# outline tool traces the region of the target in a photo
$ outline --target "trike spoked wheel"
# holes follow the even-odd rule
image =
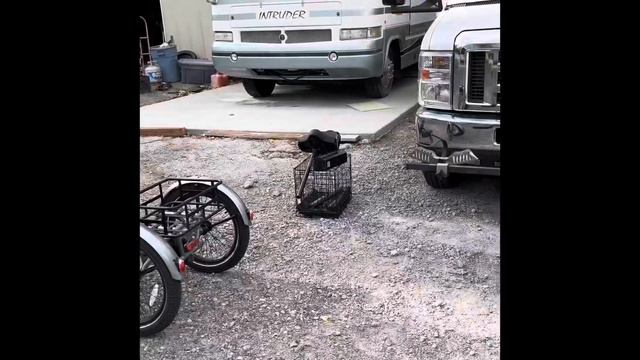
[[[144,240],[140,239],[140,336],[148,336],[156,333],[167,327],[174,319],[179,309],[181,300],[181,285],[180,281],[173,279],[166,265],[154,249]]]
[[[249,227],[243,223],[239,210],[231,200],[222,192],[214,190],[212,192],[201,195],[196,199],[199,204],[207,203],[212,200],[218,208],[217,213],[205,221],[195,233],[195,237],[199,240],[199,246],[186,262],[190,267],[198,271],[209,273],[222,272],[235,266],[243,257],[247,249],[249,241]],[[203,190],[196,184],[184,184],[181,193],[176,200],[185,199]],[[189,186],[195,187],[192,192]],[[171,198],[169,193],[166,198]]]

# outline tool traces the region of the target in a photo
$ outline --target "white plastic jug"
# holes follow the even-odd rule
[[[148,76],[150,80],[150,84],[151,82],[153,84],[162,82],[162,73],[160,67],[156,65],[152,64],[148,65],[150,66],[145,67],[144,71],[146,76]]]

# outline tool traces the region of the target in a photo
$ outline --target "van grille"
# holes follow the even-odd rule
[[[477,51],[472,51],[468,52],[467,85],[466,103],[475,104],[486,106],[499,106],[501,98],[500,83],[501,85],[500,60],[500,50]]]
[[[468,88],[467,101],[471,103],[484,103],[484,94],[485,62],[486,52],[469,52],[468,73]]]

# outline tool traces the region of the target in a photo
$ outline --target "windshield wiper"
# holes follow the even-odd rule
[[[480,5],[493,4],[500,3],[500,0],[483,0],[485,1],[480,1],[464,2],[451,4],[446,6],[444,10],[445,10],[456,7],[462,7]]]

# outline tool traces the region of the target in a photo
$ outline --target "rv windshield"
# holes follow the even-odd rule
[[[263,1],[257,0],[217,0],[217,2],[212,0],[208,0],[208,2],[220,5],[238,4],[259,3],[265,4],[274,3],[281,3],[284,1],[280,0],[261,0]],[[300,0],[300,2],[304,1],[305,0]]]

